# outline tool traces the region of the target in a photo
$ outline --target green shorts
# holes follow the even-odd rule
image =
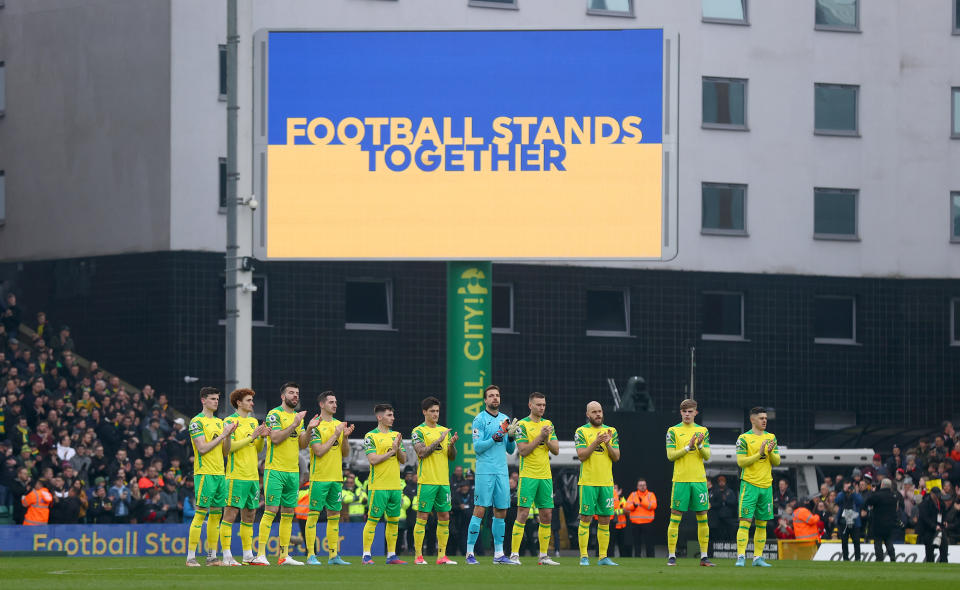
[[[255,480],[243,480],[227,479],[227,505],[233,507],[243,509],[255,509],[259,508],[260,488],[259,482]]]
[[[265,505],[295,508],[298,503],[299,479],[299,473],[278,471],[274,470],[265,470],[264,475]]]
[[[225,506],[227,497],[227,488],[225,476],[221,475],[200,474],[194,476],[196,505],[199,507],[221,507]]]
[[[442,512],[449,512],[451,509],[451,495],[449,485],[435,484],[420,484],[418,487],[418,502],[417,509],[419,512],[428,513],[433,511]]]
[[[385,515],[388,517],[399,517],[402,512],[402,490],[373,490],[369,492],[369,498],[368,519],[378,519]]]
[[[614,503],[614,495],[613,486],[595,486],[579,485],[580,499],[580,514],[584,516],[596,515],[599,516],[612,516],[615,510]]]
[[[773,509],[772,486],[760,488],[742,480],[740,484],[739,505],[739,515],[741,519],[747,519],[754,518],[759,521],[768,521],[773,519]]]
[[[534,505],[538,508],[554,508],[553,493],[553,484],[552,479],[539,479],[524,477],[520,478],[518,493],[518,506],[528,508]]]
[[[702,482],[673,482],[671,494],[671,498],[670,509],[682,512],[689,511],[701,512],[709,510],[709,496],[706,481]]]
[[[310,481],[310,489],[309,510],[314,511],[329,510],[338,512],[342,510],[342,482],[336,481],[331,482],[321,481]]]

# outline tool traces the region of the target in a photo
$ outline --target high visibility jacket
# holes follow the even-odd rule
[[[626,527],[627,521],[625,513],[625,508],[626,502],[615,490],[614,495],[614,504],[615,508],[614,515],[614,529],[623,529]]]
[[[342,501],[347,507],[348,511],[348,515],[351,519],[363,517],[365,514],[364,504],[367,498],[366,493],[356,487],[354,490],[342,489]]]
[[[793,526],[796,540],[808,540],[819,539],[819,526],[820,519],[818,515],[812,513],[805,507],[802,506],[794,510],[793,517]]]
[[[630,520],[634,524],[646,524],[652,522],[654,518],[657,505],[657,499],[655,495],[652,491],[648,490],[642,494],[635,489],[627,498],[625,507]]]
[[[309,510],[310,491],[308,486],[308,488],[300,490],[298,493],[298,502],[295,508],[295,518],[302,520],[306,520],[308,516]]]
[[[22,498],[21,502],[23,506],[27,508],[23,524],[26,525],[46,525],[49,520],[49,507],[53,501],[53,496],[46,487],[37,490],[33,490]]]

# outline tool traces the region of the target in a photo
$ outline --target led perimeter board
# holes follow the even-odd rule
[[[261,207],[255,212],[254,253],[262,259],[479,259],[489,260],[670,259],[676,255],[676,39],[666,37],[661,29],[610,30],[335,31],[259,31],[254,37],[254,184]]]

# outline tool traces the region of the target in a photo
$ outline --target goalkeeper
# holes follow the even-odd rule
[[[520,561],[515,561],[504,555],[503,544],[505,532],[505,514],[510,505],[509,481],[506,456],[516,451],[515,436],[518,427],[516,418],[511,422],[508,416],[499,412],[500,400],[500,388],[495,385],[489,385],[484,392],[485,411],[478,414],[472,423],[473,441],[476,454],[475,508],[468,527],[466,564],[474,565],[478,563],[474,555],[474,548],[480,533],[482,521],[487,507],[492,506],[494,511],[492,527],[495,548],[493,564],[518,565]]]

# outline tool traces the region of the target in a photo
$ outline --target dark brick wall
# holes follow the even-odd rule
[[[637,374],[646,378],[658,410],[677,407],[689,379],[689,348],[697,347],[696,396],[706,417],[715,408],[743,410],[756,404],[776,408],[777,418],[770,426],[786,444],[801,445],[815,438],[813,419],[815,411],[855,411],[859,424],[930,425],[960,413],[960,348],[949,344],[949,299],[960,296],[960,280],[914,280],[631,270],[496,264],[494,281],[515,284],[515,334],[494,334],[493,380],[504,388],[506,412],[524,412],[526,395],[534,389],[548,393],[549,413],[566,439],[583,420],[583,405],[592,398],[611,404],[605,378],[614,376],[622,387],[627,377]],[[268,327],[254,327],[253,385],[272,408],[280,382],[300,380],[312,408],[312,394],[332,387],[350,409],[380,401],[391,401],[398,409],[398,427],[407,430],[420,421],[418,402],[424,395],[442,393],[445,386],[445,264],[428,262],[258,263],[256,273],[268,276]],[[223,384],[223,329],[221,325],[223,256],[209,253],[173,252],[28,263],[16,272],[7,271],[31,316],[40,300],[57,323],[70,323],[80,352],[136,383],[152,382],[190,412],[197,386],[183,383],[183,375],[199,376],[201,383]],[[344,281],[361,277],[388,278],[394,282],[394,331],[344,330]],[[745,342],[701,341],[701,291],[730,290],[745,292]],[[631,337],[585,336],[586,288],[602,286],[630,289]],[[857,297],[857,346],[815,344],[813,337],[813,296],[827,294]]]

